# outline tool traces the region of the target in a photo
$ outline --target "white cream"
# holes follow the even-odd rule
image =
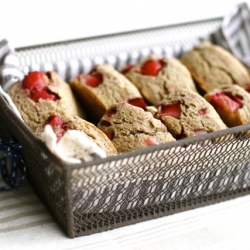
[[[100,148],[97,144],[88,138],[87,135],[80,131],[76,130],[67,130],[57,144],[57,137],[50,125],[46,125],[41,135],[42,139],[46,145],[50,150],[50,151],[62,160],[68,163],[79,164],[83,161],[87,162],[93,160],[91,154],[95,154],[95,157],[104,158],[107,156],[104,150]]]

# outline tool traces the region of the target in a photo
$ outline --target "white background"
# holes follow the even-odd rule
[[[113,33],[160,26],[168,24],[172,24],[223,16],[236,4],[243,1],[231,0],[152,0],[87,0],[23,0],[0,0],[0,37],[8,39],[14,47],[21,47],[40,44],[80,38]],[[250,3],[250,0],[244,2]]]

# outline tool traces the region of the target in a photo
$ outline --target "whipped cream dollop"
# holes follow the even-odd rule
[[[67,130],[63,135],[57,143],[57,137],[53,130],[51,126],[47,124],[44,128],[44,130],[41,135],[42,139],[51,152],[63,161],[67,163],[78,164],[85,162],[91,161],[95,159],[103,158],[107,157],[105,151],[99,147],[96,143],[89,139],[86,134],[80,131],[76,130]]]

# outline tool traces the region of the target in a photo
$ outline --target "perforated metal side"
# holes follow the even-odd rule
[[[181,140],[179,146],[175,143],[170,143],[161,148],[138,151],[136,155],[123,157],[108,162],[97,164],[83,168],[73,168],[71,177],[72,205],[75,223],[74,228],[76,235],[84,235],[112,228],[131,223],[182,211],[216,201],[249,193],[250,189],[250,157],[249,153],[250,141],[244,129],[249,130],[250,124],[245,127],[226,131],[193,140]]]
[[[20,57],[21,69],[32,64],[39,64],[48,62],[67,61],[74,59],[89,58],[101,61],[103,57],[122,55],[122,53],[132,53],[142,49],[154,51],[156,54],[159,47],[168,50],[174,47],[181,47],[184,49],[190,49],[197,41],[199,37],[205,37],[212,32],[218,29],[221,23],[221,18],[216,19],[197,22],[156,28],[126,33],[116,34],[99,37],[67,42],[41,46],[17,49],[19,59]]]

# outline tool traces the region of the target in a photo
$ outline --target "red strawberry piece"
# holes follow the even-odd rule
[[[104,132],[110,140],[113,140],[114,136],[114,133],[112,132]]]
[[[244,107],[243,106],[243,98],[241,96],[235,95],[231,95],[231,98],[235,101],[240,105],[240,108]]]
[[[121,73],[125,74],[129,72],[129,71],[135,66],[130,64],[126,66],[121,72]]]
[[[52,126],[52,127],[59,126],[61,127],[63,125],[63,121],[59,115],[53,115],[51,116],[47,119],[46,124],[48,124]]]
[[[141,67],[140,69],[140,73],[144,75],[153,76],[157,76],[158,73],[162,68],[164,64],[165,63],[161,60],[150,60],[145,62],[144,62]]]
[[[50,94],[45,88],[41,89],[39,88],[35,88],[30,92],[29,96],[34,102],[38,102],[40,100],[38,99],[51,100],[56,100],[56,96],[54,94]]]
[[[235,112],[240,108],[244,105],[243,104],[242,97],[235,95],[230,94],[232,93],[218,92],[220,93],[216,93],[211,96],[211,100],[210,102],[214,107],[216,109],[220,109],[224,110],[228,112]]]
[[[51,125],[51,128],[52,126],[54,132],[57,136],[57,141],[59,141],[63,135],[68,129],[68,124],[64,122],[63,121],[60,116],[56,114],[57,115],[53,115],[48,118],[45,124],[45,125],[47,124]]]
[[[148,138],[144,140],[147,145],[151,146],[155,145],[159,145],[159,143],[156,138]]]
[[[22,83],[22,88],[30,90],[30,94],[28,95],[33,101],[38,102],[39,99],[54,100],[58,99],[57,98],[55,94],[51,93],[50,92],[46,87],[49,82],[49,78],[47,77],[51,74],[50,73],[46,73],[34,71],[35,72],[29,72],[28,75],[25,76]]]
[[[33,72],[27,73],[29,74],[25,76],[22,83],[22,87],[25,89],[33,90],[35,88],[41,88],[45,86],[45,79],[46,75],[42,72],[39,72],[35,71]]]
[[[109,118],[114,115],[117,111],[116,109],[111,109],[107,111],[106,116]]]
[[[91,87],[95,88],[99,86],[103,81],[103,77],[101,73],[96,73],[94,70],[94,72],[88,75],[79,75],[78,78],[80,81]]]
[[[86,80],[86,84],[91,87],[97,87],[102,83],[103,79],[102,74],[98,73],[99,74],[91,75],[87,76]]]
[[[204,134],[208,134],[206,133],[208,132],[202,129],[198,129],[193,131],[194,132],[196,136]]]
[[[169,116],[173,117],[177,119],[179,119],[181,114],[181,101],[178,101],[178,102],[167,104],[159,104],[161,105],[157,106],[158,110],[158,116],[162,117],[163,116]]]
[[[128,103],[134,106],[140,107],[141,108],[145,110],[147,105],[146,104],[143,98],[139,97],[140,98],[136,98],[128,100]]]
[[[203,115],[205,115],[207,113],[207,109],[205,108],[206,109],[202,109],[198,110],[198,114]]]

